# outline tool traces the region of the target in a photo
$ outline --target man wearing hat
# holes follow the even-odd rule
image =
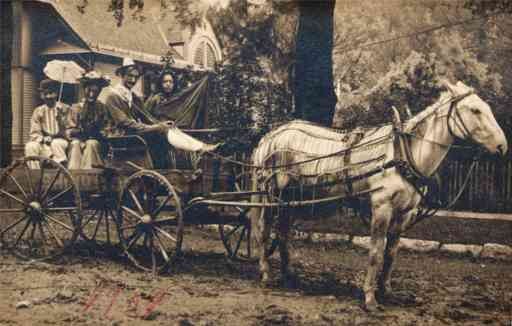
[[[167,138],[168,142],[175,147],[187,151],[212,151],[216,149],[218,145],[210,145],[202,142],[180,131],[174,126],[172,122],[160,122],[155,118],[146,110],[140,97],[133,93],[132,89],[140,77],[141,71],[131,58],[125,58],[121,67],[116,70],[116,74],[121,77],[121,81],[118,85],[111,87],[105,99],[105,104],[108,106],[110,114],[114,124],[114,136],[120,136],[130,134],[160,134]]]
[[[103,166],[104,162],[102,158],[102,143],[105,137],[104,133],[108,120],[108,110],[106,106],[97,100],[102,89],[110,84],[109,79],[101,75],[95,71],[91,71],[83,75],[80,81],[84,89],[85,96],[83,100],[71,108],[68,118],[68,123],[67,136],[71,142],[71,146],[69,156],[69,169],[88,169],[99,166]]]
[[[40,82],[39,90],[44,104],[36,107],[32,115],[30,126],[29,141],[25,146],[25,156],[42,156],[50,158],[62,164],[66,164],[67,160],[66,150],[68,146],[68,142],[65,138],[65,133],[69,108],[65,103],[57,102],[59,82],[49,79],[45,79]],[[30,168],[39,168],[38,162],[31,162]]]

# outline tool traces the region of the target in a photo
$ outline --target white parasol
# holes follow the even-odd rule
[[[60,88],[58,101],[60,101],[62,95],[63,83],[75,84],[79,83],[79,80],[85,72],[85,70],[73,61],[53,60],[47,63],[43,71],[47,77],[53,80],[57,81],[61,83]]]

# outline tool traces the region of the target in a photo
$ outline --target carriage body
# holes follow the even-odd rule
[[[168,267],[173,258],[180,251],[184,225],[211,224],[219,225],[222,240],[230,253],[232,245],[226,238],[224,230],[227,224],[242,225],[244,233],[248,227],[248,220],[240,214],[240,210],[203,205],[196,199],[207,198],[213,194],[235,192],[237,188],[232,166],[209,154],[200,156],[176,151],[157,150],[163,154],[169,154],[168,165],[155,169],[148,145],[139,135],[112,139],[109,143],[108,163],[107,167],[79,170],[69,170],[54,161],[40,157],[23,158],[1,172],[0,187],[0,236],[4,247],[11,249],[25,259],[44,259],[52,257],[68,248],[78,240],[83,239],[80,243],[95,244],[102,243],[119,244],[126,254],[138,267],[155,272]],[[28,168],[35,162],[40,166],[36,169]],[[38,247],[49,247],[40,252]]]

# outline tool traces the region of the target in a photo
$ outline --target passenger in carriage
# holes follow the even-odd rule
[[[173,96],[177,87],[176,80],[174,72],[168,68],[164,68],[161,72],[157,77],[156,82],[156,93],[149,97],[145,104],[145,109],[153,115],[156,109],[161,106],[165,106]]]
[[[135,85],[140,77],[141,73],[140,69],[131,58],[125,58],[121,67],[116,70],[116,74],[121,77],[121,82],[115,86],[107,89],[108,92],[105,99],[105,104],[107,105],[114,124],[113,135],[118,136],[133,134],[144,135],[152,135],[159,134],[159,140],[163,136],[167,138],[168,143],[177,148],[187,151],[195,152],[214,151],[221,144],[207,144],[186,134],[177,128],[172,121],[161,122],[152,116],[145,108],[141,98],[134,93],[132,89]]]
[[[108,123],[108,110],[106,106],[97,99],[102,89],[110,84],[110,80],[95,71],[91,71],[83,75],[80,81],[84,89],[84,97],[82,101],[71,108],[68,118],[68,123],[67,136],[71,143],[69,155],[69,169],[90,169],[96,167],[104,166],[104,162],[102,156],[102,144],[104,144],[106,127]]]
[[[65,165],[67,161],[67,155],[68,141],[66,140],[65,133],[69,110],[69,106],[61,102],[57,102],[59,87],[59,82],[49,79],[45,79],[40,82],[39,91],[44,104],[36,107],[32,115],[30,125],[29,141],[25,146],[25,156],[41,156],[50,158],[57,162]],[[30,162],[30,168],[35,169],[39,167],[37,162]]]
[[[153,71],[147,71],[145,74],[145,80],[147,80],[149,84],[149,93],[145,99],[146,100],[147,100],[155,95],[158,91],[158,86],[157,88],[158,80],[158,74],[157,74]]]

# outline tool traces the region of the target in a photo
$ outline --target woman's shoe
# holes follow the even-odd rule
[[[224,142],[220,142],[216,144],[205,144],[202,149],[203,152],[213,152],[217,150],[218,148],[224,144]]]

